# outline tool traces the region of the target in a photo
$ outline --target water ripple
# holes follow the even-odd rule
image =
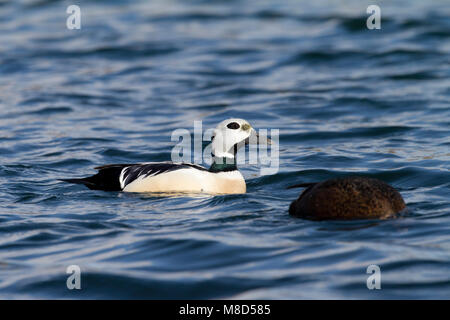
[[[60,1],[1,1],[0,20],[0,114],[0,298],[89,298],[212,299],[217,298],[274,299],[292,298],[447,299],[449,290],[450,154],[448,57],[449,19],[445,1],[409,1],[405,12],[403,2],[382,3],[382,30],[366,29],[366,6],[357,0],[344,4],[323,0],[300,4],[296,1],[175,1],[168,6],[166,1],[79,1],[83,14],[82,30],[67,30],[64,23],[66,4]],[[279,128],[280,166],[277,174],[260,176],[259,166],[241,165],[249,189],[246,195],[180,197],[162,195],[93,191],[58,179],[93,174],[95,166],[112,163],[170,160],[173,130],[183,128],[193,131],[193,120],[203,120],[204,130],[229,117],[247,118],[255,128]],[[306,221],[288,216],[289,203],[298,196],[302,189],[285,189],[290,185],[349,175],[362,175],[382,179],[400,190],[410,209],[396,219],[380,221]],[[66,290],[66,270],[73,263],[82,269],[82,291]],[[381,265],[383,290],[368,290],[366,267],[371,264]]]

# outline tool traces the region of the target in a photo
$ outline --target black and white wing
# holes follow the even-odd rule
[[[198,165],[186,163],[160,162],[154,163],[148,163],[138,164],[126,167],[122,171],[119,179],[122,189],[126,187],[129,184],[137,179],[150,177],[169,172],[177,170],[190,168],[194,168],[198,170],[207,171],[205,168]]]
[[[194,168],[198,170],[207,171],[207,169],[198,165],[186,163],[158,162],[149,162],[151,163],[131,164],[113,164],[96,167],[98,173],[89,177],[78,179],[63,179],[63,181],[72,183],[83,184],[93,190],[120,191],[132,182],[139,178],[144,178],[172,171],[189,168]]]

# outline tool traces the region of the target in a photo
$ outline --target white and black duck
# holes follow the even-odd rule
[[[134,192],[156,192],[169,193],[173,192],[223,194],[237,194],[246,192],[246,183],[236,164],[236,154],[238,147],[245,143],[253,141],[260,144],[271,144],[271,140],[266,138],[262,140],[248,122],[242,119],[229,119],[221,122],[214,131],[212,142],[213,163],[209,169],[195,164],[187,163],[161,162],[153,162],[133,164],[111,164],[97,167],[98,173],[89,177],[78,179],[64,179],[64,181],[84,185],[91,189],[97,190]]]

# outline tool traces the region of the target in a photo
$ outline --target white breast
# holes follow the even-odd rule
[[[208,171],[199,170],[192,168],[187,168],[159,174],[155,176],[141,177],[126,185],[123,191],[128,192],[185,192],[217,194],[227,194],[246,193],[246,188],[245,180],[238,170],[227,172],[212,173]]]

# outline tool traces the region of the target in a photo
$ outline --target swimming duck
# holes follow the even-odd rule
[[[298,184],[287,188],[306,187],[297,199],[292,202],[289,208],[289,214],[293,216],[303,218],[315,220],[339,220],[362,219],[383,219],[391,217],[403,211],[406,207],[405,203],[399,192],[389,185],[384,182],[377,179],[365,177],[347,177],[343,178],[332,179],[317,183]]]
[[[175,192],[219,194],[237,194],[246,192],[246,183],[236,164],[236,154],[239,147],[244,143],[271,144],[271,139],[260,139],[257,133],[245,119],[229,119],[223,121],[216,127],[212,141],[212,148],[213,162],[209,169],[195,164],[187,163],[161,162],[153,162],[134,164],[112,164],[96,167],[98,173],[89,177],[78,179],[63,179],[63,181],[79,184],[83,184],[90,189],[97,190],[133,192],[157,192],[170,193]]]

